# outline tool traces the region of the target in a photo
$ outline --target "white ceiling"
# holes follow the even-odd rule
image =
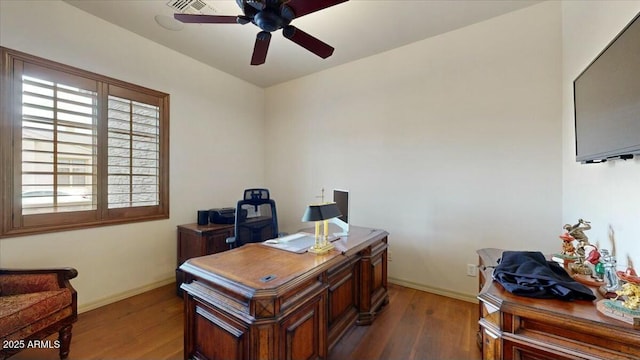
[[[211,66],[262,87],[266,87],[379,53],[529,6],[541,2],[536,0],[352,0],[293,20],[293,25],[329,44],[335,48],[333,55],[325,60],[320,58],[282,36],[281,30],[273,34],[265,65],[251,66],[250,61],[256,34],[261,30],[253,24],[191,24],[173,23],[183,28],[178,31],[166,30],[155,21],[156,16],[171,21],[175,10],[167,5],[171,0],[64,0],[69,4]],[[203,13],[221,15],[240,15],[241,11],[234,0],[199,0],[208,4]]]

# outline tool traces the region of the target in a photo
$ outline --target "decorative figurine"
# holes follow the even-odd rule
[[[635,283],[639,285],[640,285],[640,278],[637,274],[632,265],[625,270],[627,271],[617,271],[618,278],[624,281],[629,282]]]
[[[620,283],[616,271],[617,262],[614,256],[603,250],[602,256],[604,268],[605,290],[608,292],[616,292],[620,287]]]
[[[624,285],[620,286],[620,282],[616,274],[615,267],[616,262],[614,258],[607,253],[606,256],[603,251],[603,258],[607,259],[605,262],[605,279],[608,285],[602,286],[599,290],[607,299],[600,300],[595,304],[598,311],[607,316],[629,323],[636,329],[640,329],[640,282],[633,282],[639,277],[631,275],[625,278],[621,277],[627,281]],[[606,293],[603,293],[603,289],[613,289]],[[617,274],[624,273],[618,270]],[[614,296],[607,296],[612,293]],[[635,271],[630,271],[635,275]],[[609,285],[611,283],[616,285]]]
[[[590,251],[597,251],[593,246],[589,244],[588,238],[584,233],[584,231],[591,229],[590,222],[582,219],[579,219],[577,224],[573,225],[567,224],[563,227],[567,232],[567,234],[575,239],[578,243],[575,253],[579,259],[575,263],[571,264],[571,269],[574,273],[586,275],[592,275],[592,270],[585,264],[586,258],[591,254],[586,252],[587,246],[594,248]]]
[[[559,236],[563,241],[561,254],[563,255],[574,256],[575,254],[575,250],[576,250],[573,244],[574,238],[567,232],[564,234]]]
[[[630,324],[632,325],[634,329],[640,330],[640,309],[633,309],[628,306],[634,306],[633,300],[629,304],[628,300],[624,302],[612,299],[602,299],[596,302],[596,309],[602,314]],[[634,297],[636,300],[635,304],[637,307],[637,300],[639,295],[640,287],[636,286],[634,290],[632,282],[625,285],[632,285],[631,287],[620,292],[634,294],[636,295],[625,295]]]
[[[578,242],[578,246],[576,249],[576,254],[578,258],[576,262],[571,264],[570,268],[574,273],[578,274],[587,275],[591,275],[592,271],[590,267],[586,264],[587,253],[586,251],[587,245],[583,240]],[[593,247],[589,245],[590,248],[595,249]],[[593,250],[591,251],[597,251]]]
[[[602,272],[597,271],[597,265],[601,263],[601,254],[595,246],[589,245],[594,248],[590,251],[589,251],[584,263],[587,267],[588,266],[591,272],[591,277],[597,281],[603,281],[604,270],[604,266],[602,266]]]
[[[626,308],[632,310],[636,310],[640,309],[640,285],[630,282],[623,285],[620,290],[616,291],[617,296],[623,296],[625,297],[623,305]]]
[[[576,254],[576,250],[574,244],[575,238],[569,234],[568,231],[558,237],[563,241],[562,246],[561,252],[553,255],[552,260],[556,261],[561,265],[566,268],[579,259]],[[571,225],[567,224],[562,228],[567,229],[571,228]]]
[[[567,224],[563,227],[567,231],[568,235],[572,236],[577,242],[584,241],[585,245],[589,244],[588,237],[584,233],[584,231],[591,229],[590,222],[582,219],[579,219],[577,224],[573,225]]]

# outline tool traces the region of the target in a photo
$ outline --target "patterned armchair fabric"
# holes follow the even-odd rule
[[[63,269],[37,270],[6,270],[0,269],[0,346],[0,360],[5,359],[23,349],[28,347],[29,342],[43,339],[54,333],[59,332],[59,340],[52,346],[59,347],[61,360],[67,358],[70,346],[72,325],[77,319],[77,294],[68,280],[77,277],[77,270],[69,268]]]

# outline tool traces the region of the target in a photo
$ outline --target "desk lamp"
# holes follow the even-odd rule
[[[302,218],[302,222],[315,222],[315,241],[313,246],[307,251],[317,254],[324,254],[335,247],[328,240],[328,226],[329,220],[337,217],[341,215],[336,203],[323,203],[325,204],[309,205]],[[324,233],[320,236],[320,226],[322,222],[324,225]]]

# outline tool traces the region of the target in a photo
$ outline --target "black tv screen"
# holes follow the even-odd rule
[[[640,15],[639,13],[578,77],[574,81],[575,134],[576,138],[576,161],[587,163],[619,158],[627,159],[640,152]]]

